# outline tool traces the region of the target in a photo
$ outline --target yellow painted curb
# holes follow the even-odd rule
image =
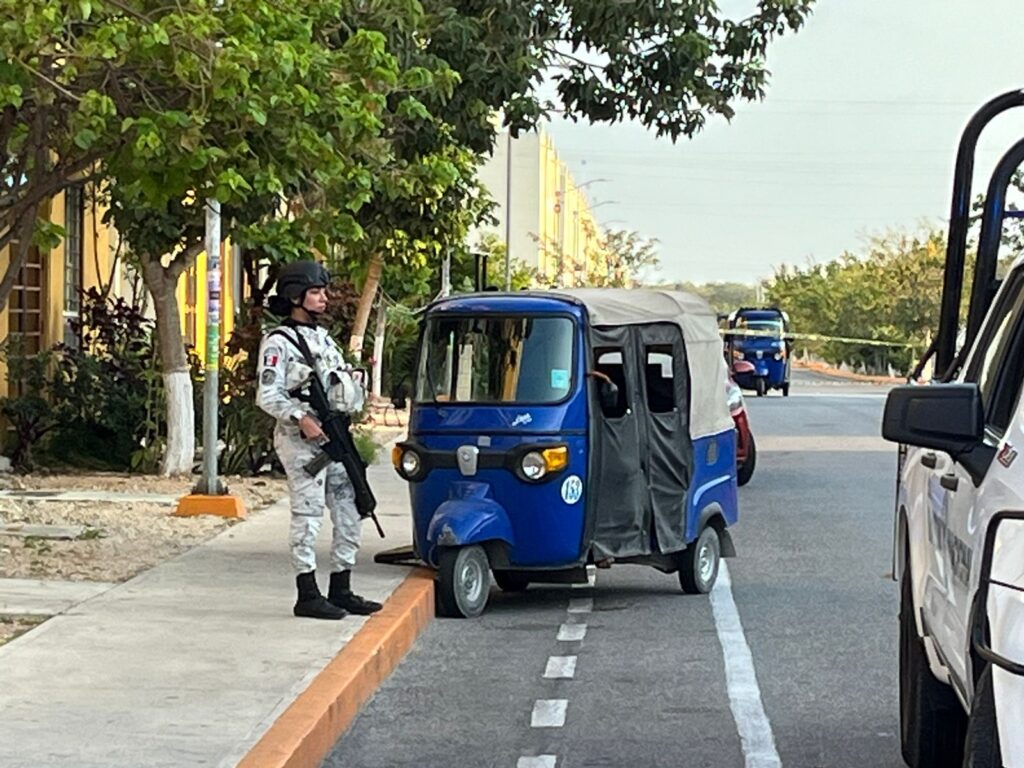
[[[355,718],[362,706],[399,663],[434,615],[434,575],[426,569],[415,569],[387,600],[383,608],[368,621],[270,728],[253,748],[238,764],[239,768],[306,768],[319,765]]]
[[[181,498],[176,509],[172,514],[183,517],[205,515],[213,515],[226,518],[239,519],[246,519],[246,509],[240,497],[229,495],[207,495],[193,494]]]

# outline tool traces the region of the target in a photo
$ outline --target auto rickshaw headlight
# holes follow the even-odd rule
[[[533,451],[524,455],[521,461],[521,469],[524,477],[529,480],[540,480],[546,475],[548,471],[545,459],[541,452]]]
[[[563,470],[568,466],[569,460],[568,449],[565,445],[531,451],[523,455],[520,461],[520,471],[523,478],[532,481],[538,481],[553,473]]]
[[[422,464],[420,457],[413,449],[406,449],[401,454],[399,466],[400,471],[405,477],[410,478],[417,476],[419,474]]]

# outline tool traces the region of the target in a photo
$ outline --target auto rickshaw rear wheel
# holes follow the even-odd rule
[[[696,541],[689,545],[682,555],[682,563],[678,573],[681,589],[688,594],[705,594],[710,592],[716,582],[719,569],[721,548],[717,531],[710,525],[704,528]]]
[[[495,583],[505,592],[520,592],[526,590],[530,584],[530,580],[528,574],[520,571],[500,570],[495,570],[493,573]]]
[[[456,618],[471,618],[481,615],[488,601],[490,586],[490,570],[487,555],[484,549],[477,544],[465,547],[444,549],[440,554],[438,576],[436,586],[437,609],[441,616]]]

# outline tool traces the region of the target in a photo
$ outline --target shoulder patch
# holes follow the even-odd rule
[[[268,385],[273,384],[277,377],[277,372],[272,368],[267,368],[262,372],[260,381],[262,385]]]
[[[276,367],[281,359],[281,350],[276,347],[269,347],[264,351],[262,363],[264,367]]]

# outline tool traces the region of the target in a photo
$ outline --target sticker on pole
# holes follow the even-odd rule
[[[571,505],[576,504],[581,498],[583,494],[583,484],[581,478],[575,475],[571,475],[564,480],[561,489],[561,496],[564,502]]]

